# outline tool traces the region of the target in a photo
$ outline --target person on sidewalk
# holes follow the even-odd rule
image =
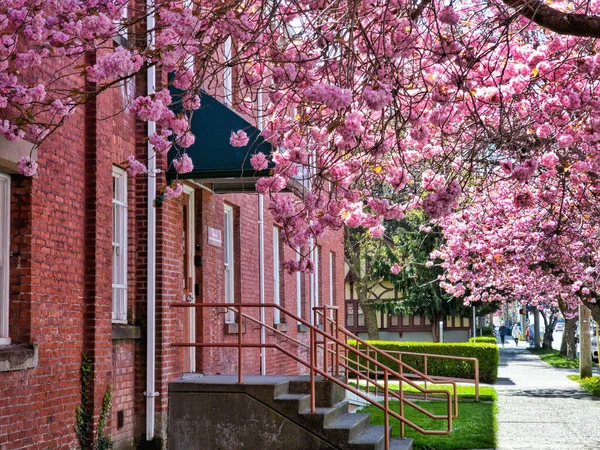
[[[533,341],[531,335],[531,331],[529,327],[526,328],[526,333],[525,338],[526,336],[526,342],[531,346],[533,345]]]
[[[499,333],[502,346],[504,347],[505,342],[506,328],[504,324],[501,324],[500,328],[499,326]]]
[[[519,338],[521,333],[520,326],[517,324],[515,324],[512,329],[512,336],[515,342],[515,345],[518,346]]]

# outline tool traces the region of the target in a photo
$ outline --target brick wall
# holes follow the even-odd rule
[[[202,296],[198,301],[208,302],[222,302],[224,298],[223,248],[208,244],[207,234],[208,226],[223,231],[223,211],[225,202],[233,207],[236,218],[234,230],[235,264],[235,300],[247,303],[259,303],[259,253],[258,194],[235,194],[217,195],[202,191],[198,207],[199,211],[197,225],[201,229],[202,275],[200,280]],[[321,304],[329,302],[329,252],[334,252],[336,264],[334,275],[334,304],[343,309],[343,265],[338,262],[343,255],[343,244],[341,232],[331,232],[319,241],[321,258],[319,282]],[[209,348],[198,352],[197,364],[198,372],[228,374],[237,373],[237,349],[221,349]],[[198,332],[205,342],[237,342],[237,335],[226,333],[224,313],[222,309],[199,309]],[[265,275],[265,303],[274,303],[273,231],[274,223],[268,211],[268,200],[265,198],[264,223]],[[267,374],[293,374],[306,370],[290,358],[275,350],[267,349]],[[297,275],[280,271],[280,304],[295,315],[297,309]],[[244,373],[260,373],[260,353],[258,349],[244,349]],[[301,292],[302,318],[309,320],[309,294],[310,290],[308,274],[301,274]],[[308,332],[299,332],[296,321],[281,316],[288,326],[287,335],[302,342],[307,342]],[[247,320],[244,342],[260,342],[259,327]],[[296,252],[280,241],[280,262],[295,258]],[[273,308],[265,308],[266,323],[274,325]],[[248,308],[245,312],[258,319],[260,310]],[[267,343],[277,339],[274,332],[267,331]],[[298,345],[287,343],[283,345],[288,350],[298,351]],[[300,353],[307,357],[308,352],[300,346]]]

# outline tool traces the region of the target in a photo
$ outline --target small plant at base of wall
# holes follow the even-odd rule
[[[92,435],[92,428],[93,416],[89,408],[89,390],[92,367],[91,360],[84,351],[82,355],[81,372],[81,405],[77,406],[76,411],[76,423],[74,427],[76,433],[82,450],[105,450],[114,448],[115,442],[111,439],[110,435],[105,434],[105,426],[110,413],[112,396],[112,386],[108,385],[103,399],[97,428],[96,439]]]

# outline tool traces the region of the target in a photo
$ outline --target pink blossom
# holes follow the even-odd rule
[[[559,162],[559,159],[557,155],[553,152],[548,152],[543,155],[542,156],[540,161],[543,166],[549,169],[554,169]]]
[[[114,51],[103,55],[98,58],[96,64],[87,68],[88,78],[91,82],[100,82],[111,81],[121,77],[128,76],[139,71],[143,63],[143,58],[135,51],[131,52],[124,47],[118,46]]]
[[[149,138],[149,143],[154,146],[155,151],[160,153],[164,153],[168,151],[172,147],[172,143],[168,138],[171,134],[171,132],[167,130],[163,130],[160,134],[155,133]]]
[[[333,110],[338,110],[346,108],[349,106],[352,100],[351,92],[347,89],[343,89],[333,85],[327,84],[316,84],[304,91],[304,95],[308,101],[313,102],[324,103],[329,108]]]
[[[437,174],[430,169],[428,169],[423,172],[422,177],[422,181],[421,185],[424,190],[434,191],[438,189],[445,183],[445,179],[443,175]]]
[[[257,192],[265,194],[271,193],[275,193],[279,192],[284,189],[287,183],[285,179],[279,175],[274,175],[276,176],[262,178],[258,180],[256,184],[256,188]]]
[[[252,166],[256,171],[260,171],[265,170],[268,168],[268,161],[263,153],[259,152],[254,155],[250,158],[250,162]]]
[[[557,142],[560,148],[567,148],[571,146],[573,144],[574,140],[573,136],[569,134],[563,134],[557,138]]]
[[[460,16],[451,6],[447,6],[440,9],[437,16],[440,22],[451,25],[455,25],[459,22]]]
[[[181,134],[177,136],[177,142],[180,147],[184,148],[188,148],[192,145],[193,145],[195,141],[195,137],[192,133],[188,131],[188,132]]]
[[[363,99],[369,108],[373,110],[381,110],[390,103],[391,103],[393,99],[390,93],[390,87],[381,83],[377,83],[374,87],[368,86],[364,89],[363,94]]]
[[[383,225],[380,224],[376,226],[369,228],[368,231],[369,235],[374,238],[380,238],[384,235],[385,231],[385,229]]]
[[[536,132],[537,136],[543,139],[550,137],[553,133],[552,127],[548,124],[541,124],[536,130]]]
[[[511,177],[518,181],[523,183],[527,181],[534,174],[538,167],[537,159],[531,158],[515,168],[512,173]]]
[[[145,165],[141,162],[137,161],[133,155],[130,155],[127,160],[128,162],[128,166],[127,171],[130,176],[135,176],[139,174],[143,174],[147,173],[147,169]]]
[[[391,272],[396,275],[402,270],[402,266],[397,263],[396,263],[392,265],[390,269]]]
[[[231,134],[230,141],[230,145],[234,147],[243,147],[248,145],[249,141],[249,139],[246,133],[242,130],[238,130],[237,132],[232,132]]]
[[[17,168],[18,172],[25,176],[30,177],[36,173],[38,166],[37,162],[33,160],[29,157],[21,157],[18,162]]]
[[[514,202],[515,207],[520,208],[525,208],[531,206],[533,202],[533,195],[531,192],[527,191],[525,192],[519,193],[515,195],[513,202]]]
[[[181,183],[177,183],[175,188],[174,190],[171,186],[167,186],[165,189],[165,198],[170,199],[179,197],[182,194],[183,190],[183,186]]]
[[[173,160],[173,164],[178,174],[182,174],[192,172],[194,167],[193,163],[191,159],[188,155],[184,153],[180,157]]]

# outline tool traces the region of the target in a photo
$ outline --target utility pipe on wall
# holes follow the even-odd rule
[[[156,278],[156,212],[154,204],[156,193],[156,156],[153,146],[148,142],[148,180],[147,219],[148,224],[147,261],[147,359],[146,390],[144,394],[146,398],[146,440],[150,441],[154,438],[155,398],[158,394],[155,390],[155,350],[156,346],[155,313]],[[147,0],[147,38],[149,47],[153,48],[155,44],[155,36],[154,29],[155,25],[153,0]],[[147,72],[147,94],[151,95],[155,93],[156,77],[156,66],[150,66]],[[156,129],[156,122],[148,122],[147,133],[149,137],[153,135]]]
[[[264,271],[265,264],[264,247],[264,199],[263,194],[258,194],[258,214],[259,236],[259,302],[263,305],[265,302]],[[261,326],[260,333],[260,342],[261,346],[260,355],[260,371],[261,375],[266,375],[266,350],[264,346],[266,338],[264,326]],[[261,323],[265,324],[265,309],[260,307],[260,319]]]

